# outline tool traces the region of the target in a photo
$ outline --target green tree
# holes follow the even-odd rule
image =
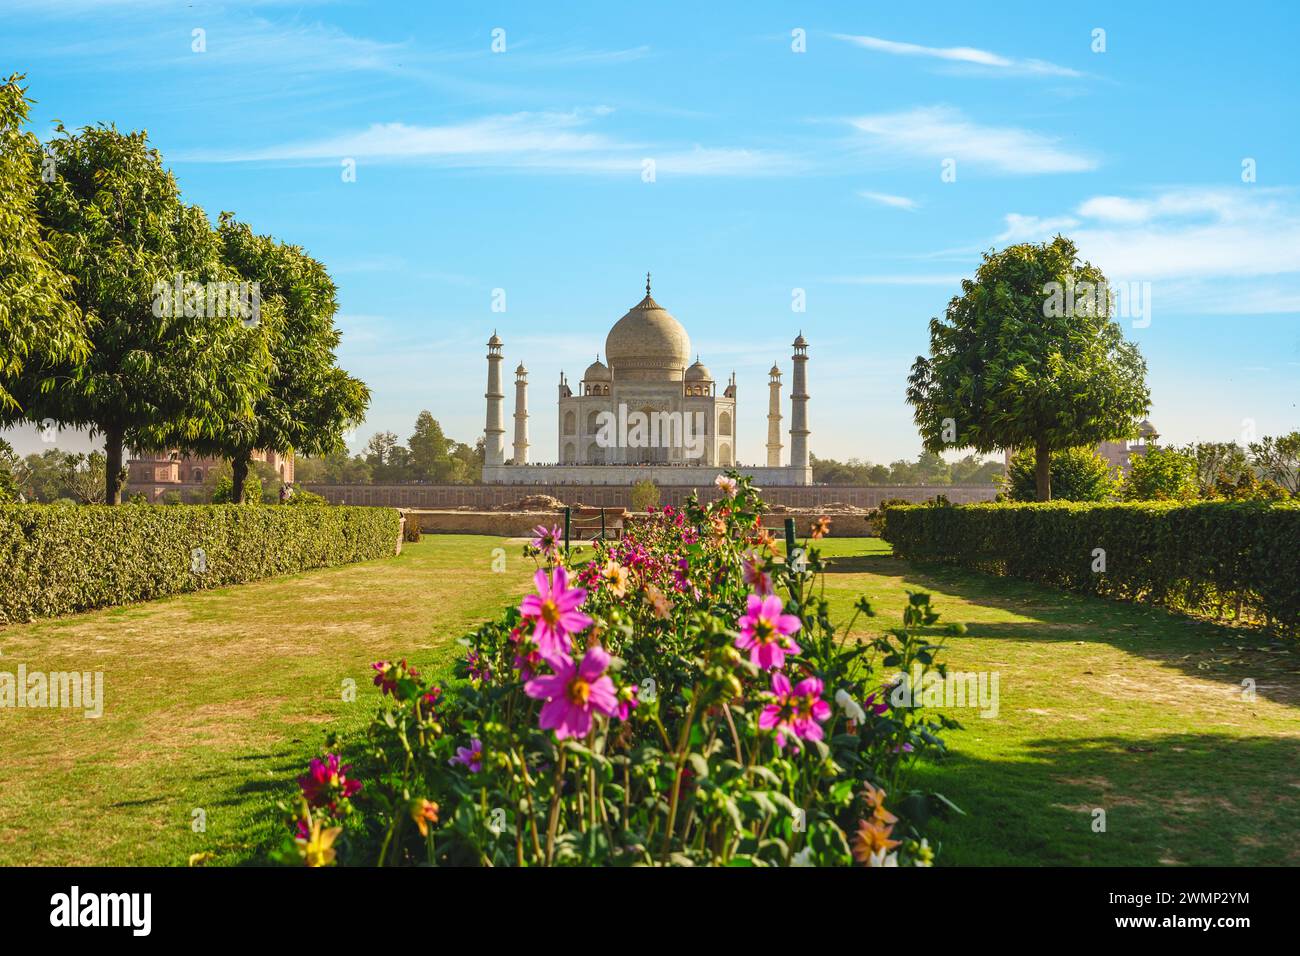
[[[1146,412],[1149,402],[1144,359],[1110,318],[1111,301],[1102,271],[1079,259],[1073,242],[1059,236],[1050,243],[1014,245],[986,255],[973,280],[963,280],[962,294],[951,299],[944,319],[930,322],[930,356],[915,359],[906,394],[926,449],[971,448],[984,455],[1006,448],[1027,448],[1035,451],[1036,499],[1051,499],[1050,452],[1136,435],[1134,420]]]
[[[1091,447],[1060,450],[1053,452],[1050,459],[1050,476],[1053,498],[1068,501],[1097,502],[1106,500],[1118,492],[1118,480],[1115,471],[1104,458]],[[1003,492],[1009,499],[1017,501],[1033,501],[1037,499],[1036,458],[1035,453],[1027,449],[1012,456]]]
[[[249,226],[236,220],[231,212],[221,214],[218,229],[222,257],[227,266],[255,289],[260,309],[257,328],[271,361],[266,389],[257,396],[247,414],[230,418],[206,440],[185,445],[198,453],[222,455],[230,460],[232,469],[232,500],[250,500],[241,490],[251,471],[255,450],[322,455],[345,451],[343,432],[360,422],[370,399],[368,387],[338,367],[335,353],[341,336],[334,321],[337,310],[336,288],[323,265],[297,246],[280,243],[268,236],[254,234]],[[278,480],[263,476],[262,484],[278,501]]]
[[[1192,455],[1174,448],[1151,448],[1145,454],[1133,456],[1123,486],[1123,496],[1129,500],[1192,500],[1198,495],[1197,463]]]
[[[106,467],[106,456],[95,450],[89,454],[70,454],[65,457],[63,483],[69,495],[81,504],[101,504],[105,503],[106,487],[105,475]]]
[[[660,501],[660,490],[653,480],[645,479],[634,483],[630,493],[630,502],[633,511],[646,511],[653,507],[657,507]]]
[[[295,466],[295,476],[298,483],[303,484],[315,483],[334,484],[371,484],[372,476],[370,465],[360,456],[350,456],[344,451],[316,457],[306,457],[297,459]]]
[[[23,467],[23,463],[9,442],[0,437],[0,504],[16,503],[22,500],[21,485],[19,473]]]
[[[1257,443],[1251,443],[1249,447],[1253,461],[1261,476],[1276,483],[1292,496],[1300,495],[1300,431],[1295,431],[1276,438],[1267,436]]]
[[[229,310],[217,308],[208,283],[236,281],[238,276],[223,266],[216,237],[202,209],[182,203],[176,182],[142,132],[125,134],[106,126],[86,127],[73,134],[60,125],[51,147],[57,157],[57,176],[37,193],[37,210],[59,267],[74,280],[75,304],[87,318],[92,349],[83,362],[74,358],[42,369],[40,378],[29,376],[19,397],[26,417],[86,429],[105,438],[106,503],[118,505],[123,477],[123,448],[195,447],[219,434],[232,421],[248,415],[266,382],[270,360],[260,336]],[[47,387],[52,376],[60,381],[57,388]]]
[[[452,443],[447,439],[440,425],[426,409],[418,415],[413,433],[408,440],[411,473],[414,480],[441,483],[446,482],[454,470],[449,452]]]
[[[255,504],[263,502],[263,488],[261,478],[253,474],[246,474],[242,490],[242,497],[236,497],[233,479],[229,473],[219,475],[213,483],[213,489],[211,498],[212,504],[227,504],[237,502],[244,504]]]
[[[1225,480],[1234,486],[1251,468],[1245,453],[1236,443],[1202,442],[1186,446],[1182,451],[1194,459],[1197,473],[1198,490],[1201,497],[1210,497],[1214,495],[1214,489]]]
[[[43,155],[36,135],[22,129],[30,110],[25,88],[20,85],[22,75],[12,74],[0,88],[0,238],[0,364],[0,423],[8,424],[29,416],[13,392],[19,379],[28,378],[27,388],[38,392],[59,386],[51,368],[57,365],[84,361],[89,349],[83,315],[72,301],[72,281],[53,263],[53,251],[42,234],[36,204],[42,177],[57,169],[57,154]]]
[[[397,435],[389,430],[373,434],[366,447],[365,460],[371,469],[373,480],[377,483],[399,483],[409,480],[411,475],[410,450],[400,443]]]

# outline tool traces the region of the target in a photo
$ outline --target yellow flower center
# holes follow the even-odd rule
[[[759,642],[764,644],[772,642],[775,638],[776,634],[776,628],[772,622],[764,618],[760,618],[753,624],[753,630],[755,637]]]
[[[571,703],[578,706],[586,706],[590,696],[591,689],[589,684],[581,678],[577,678],[570,683],[568,690],[568,695]]]
[[[555,628],[560,622],[561,612],[553,599],[548,598],[542,603],[541,610],[541,616],[544,622]]]

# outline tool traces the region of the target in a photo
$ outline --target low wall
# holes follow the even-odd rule
[[[533,529],[539,525],[563,527],[563,513],[554,511],[509,511],[497,512],[453,510],[401,509],[409,527],[418,522],[421,532],[429,534],[478,534],[508,537],[531,537]],[[830,537],[875,537],[875,531],[864,513],[831,514]],[[791,511],[765,515],[764,525],[780,535],[786,518],[794,518],[797,537],[801,539],[807,536],[813,522],[823,515],[821,511]],[[571,528],[571,540],[590,539],[599,528],[599,518],[578,519],[575,514]]]
[[[483,484],[536,485],[554,485],[558,484],[596,486],[605,485],[628,486],[648,479],[660,486],[696,487],[711,484],[722,468],[696,465],[607,465],[587,464],[583,465],[512,465],[486,466],[483,470]],[[764,488],[775,486],[806,486],[812,483],[811,467],[792,467],[740,466],[737,471],[752,478],[755,485]]]
[[[466,509],[482,510],[511,505],[528,495],[549,495],[571,506],[631,507],[630,486],[555,484],[514,485],[427,485],[423,484],[357,485],[304,484],[300,486],[323,496],[332,504],[367,505],[438,510]],[[909,486],[854,486],[818,485],[795,487],[765,486],[759,483],[763,499],[772,505],[811,510],[838,503],[861,508],[876,508],[883,500],[898,499],[919,503],[943,494],[953,505],[992,501],[998,491],[994,485]],[[710,479],[700,487],[666,486],[660,488],[660,504],[680,507],[696,490],[703,501],[713,500],[720,494]]]

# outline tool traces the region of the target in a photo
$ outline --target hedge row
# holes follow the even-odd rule
[[[1064,503],[887,507],[883,533],[897,555],[914,560],[948,563],[1045,584],[1116,598],[1160,604],[1193,613],[1260,621],[1283,633],[1300,634],[1300,502],[1279,503],[1247,502],[1209,502],[1190,504],[1158,502],[1098,504]],[[1094,570],[1103,556],[1104,571]]]
[[[242,505],[182,506],[125,506],[0,505],[0,624],[160,598],[172,594],[248,582],[276,575],[394,555],[398,540],[400,516],[395,509],[360,507],[293,507]]]

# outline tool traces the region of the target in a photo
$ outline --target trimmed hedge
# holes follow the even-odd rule
[[[177,506],[125,505],[121,506],[0,505],[0,624],[155,599],[174,594],[253,581],[266,577],[394,555],[398,542],[400,515],[395,509],[362,507],[289,507],[246,505]],[[202,572],[195,572],[195,549],[201,549]]]
[[[913,506],[885,508],[883,537],[892,544],[895,554],[912,560],[946,563],[1109,597],[1160,604],[1192,613],[1255,619],[1283,633],[1300,634],[1300,501],[1280,503],[1250,502],[1179,502],[982,504],[953,507]],[[1105,550],[1105,573],[1093,571],[1097,548]]]

